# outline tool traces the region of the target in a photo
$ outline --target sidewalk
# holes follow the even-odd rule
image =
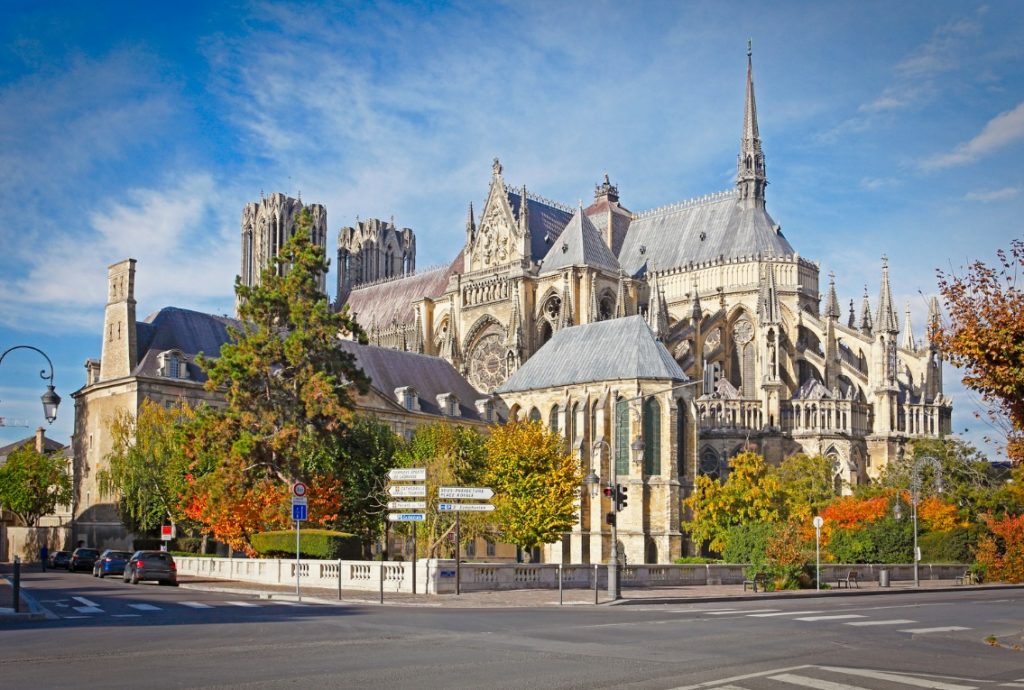
[[[862,583],[860,588],[769,592],[744,591],[742,585],[704,585],[656,588],[623,588],[621,600],[610,601],[606,588],[598,590],[598,604],[607,606],[698,603],[799,598],[860,596],[942,591],[957,592],[992,589],[1018,589],[1024,585],[954,585],[953,580],[922,580],[919,588],[915,589],[912,581],[893,582],[891,587],[882,588],[876,583]],[[438,595],[417,595],[384,591],[384,605],[456,608],[509,608],[559,606],[558,589],[521,589]],[[298,598],[294,586],[275,586],[187,576],[181,576],[179,580],[181,588],[255,596],[267,599],[294,601]],[[358,591],[342,591],[340,602],[337,590],[302,586],[302,599],[310,602],[347,605],[380,605],[380,592]],[[563,589],[562,603],[568,606],[593,606],[595,602],[594,590]]]

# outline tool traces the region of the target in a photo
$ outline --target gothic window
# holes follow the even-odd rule
[[[681,398],[676,401],[676,410],[677,414],[676,419],[677,461],[677,470],[680,480],[686,473],[686,414],[687,404],[685,400]]]
[[[704,449],[700,456],[699,471],[700,474],[718,480],[724,480],[724,475],[721,465],[721,460],[717,452],[713,449],[709,447]]]
[[[559,408],[557,404],[551,407],[549,414],[549,427],[551,432],[557,434],[559,431],[559,425],[558,420]]]
[[[838,496],[842,494],[843,481],[842,472],[841,461],[835,448],[831,446],[826,453],[825,457],[829,461],[832,475],[833,494]]]
[[[545,317],[552,322],[557,322],[560,314],[561,306],[561,298],[557,295],[552,295],[545,301],[543,312]]]
[[[614,432],[615,454],[616,472],[621,475],[626,475],[629,471],[629,455],[630,451],[629,428],[629,412],[628,403],[623,399],[619,398],[616,402],[615,407]]]
[[[550,322],[546,320],[541,323],[540,329],[540,344],[542,345],[546,343],[551,338],[553,334],[553,330]]]
[[[746,398],[753,398],[756,394],[754,370],[754,348],[752,343],[747,343],[743,348],[741,360],[742,372],[741,376],[742,382],[742,395]]]
[[[661,414],[660,405],[656,399],[651,397],[644,402],[643,408],[642,421],[644,444],[644,472],[649,475],[660,474],[661,470],[660,456],[661,440]]]
[[[615,298],[610,294],[605,293],[601,298],[599,302],[599,311],[598,318],[603,321],[612,318],[615,312]]]
[[[528,419],[533,422],[541,422],[542,418],[540,411],[534,406],[529,412]]]
[[[468,359],[469,370],[468,375],[469,381],[479,390],[490,393],[502,383],[506,375],[505,354],[502,335],[495,330],[482,336],[473,347]]]

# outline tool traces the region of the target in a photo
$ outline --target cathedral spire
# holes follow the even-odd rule
[[[856,320],[855,316],[854,301],[852,298],[849,303],[849,311],[848,324],[847,324],[850,329],[854,329],[855,327]]]
[[[625,281],[625,272],[620,268],[616,298],[616,318],[627,316],[625,300],[626,298]]]
[[[507,331],[508,335],[507,347],[512,353],[518,364],[521,355],[524,341],[522,323],[519,301],[520,302],[519,284],[515,283],[513,290],[512,305],[512,310]]]
[[[420,354],[424,354],[424,341],[422,329],[422,322],[420,309],[416,308],[415,313],[414,336],[412,347],[412,351]]]
[[[916,341],[911,323],[910,305],[909,300],[905,305],[904,328],[901,346],[905,349],[912,350],[917,350]]]
[[[519,220],[520,228],[520,234],[525,237],[529,236],[529,214],[527,190],[526,185],[524,184],[521,191],[521,196]]]
[[[558,325],[559,328],[566,327],[570,327],[574,325],[573,312],[572,287],[569,278],[568,270],[563,276],[563,293]]]
[[[781,320],[779,316],[780,312],[778,296],[778,292],[773,265],[768,263],[765,270],[765,274],[761,282],[761,291],[758,303],[758,314],[760,319],[765,323],[777,323]]]
[[[835,277],[834,272],[829,272],[829,291],[827,300],[826,317],[830,319],[838,319],[841,315],[840,309],[835,289]]]
[[[473,206],[471,201],[468,208],[468,213],[466,225],[466,229],[467,241],[471,241],[475,235],[476,231]]]
[[[927,330],[928,346],[934,349],[936,346],[936,341],[937,337],[941,331],[941,313],[937,297],[933,295],[929,301],[928,324]]]
[[[702,306],[700,302],[698,287],[696,279],[693,284],[693,298],[691,304],[691,318],[694,325],[698,324],[702,318],[703,314]]]
[[[882,273],[878,309],[875,321],[876,323],[876,329],[880,332],[886,332],[897,333],[899,329],[898,321],[894,308],[891,287],[889,277],[887,257],[883,255],[882,260]]]
[[[871,312],[871,308],[867,286],[865,284],[859,328],[866,335],[871,335],[873,328],[873,322]]]
[[[663,290],[658,283],[656,270],[649,273],[649,295],[647,320],[652,332],[657,340],[662,341],[667,333],[669,324],[667,306]]]
[[[736,182],[741,198],[749,203],[763,206],[764,202],[765,188],[767,184],[764,157],[759,136],[752,69],[752,53],[751,42],[748,40],[748,65],[746,87],[743,132],[737,166],[737,175]]]
[[[593,323],[600,320],[600,309],[597,294],[597,290],[595,274],[591,273],[589,281],[590,293],[590,299],[588,317],[587,319],[588,323]]]

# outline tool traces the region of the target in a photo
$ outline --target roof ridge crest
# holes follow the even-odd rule
[[[527,198],[574,215],[576,209],[570,206],[535,193],[528,189],[526,194]],[[522,187],[517,188],[505,182],[505,191],[508,193],[513,193],[517,195],[521,195]]]
[[[664,215],[688,209],[708,203],[714,202],[737,196],[737,191],[734,187],[730,189],[724,190],[684,200],[663,206],[650,209],[632,214],[632,219],[636,220],[657,215]]]

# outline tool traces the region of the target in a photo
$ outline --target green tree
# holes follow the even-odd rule
[[[65,461],[60,455],[37,452],[29,442],[10,453],[5,464],[0,467],[0,504],[20,518],[26,526],[33,527],[40,517],[53,512],[56,507],[70,502],[72,494],[71,480],[66,470]]]
[[[685,503],[693,515],[686,525],[692,539],[696,545],[708,542],[711,549],[720,552],[724,547],[726,534],[730,527],[750,523],[778,522],[784,518],[784,494],[776,470],[767,464],[763,457],[753,452],[743,452],[730,459],[730,471],[726,481],[722,483],[707,476],[697,476],[694,491]]]
[[[547,431],[540,422],[514,421],[494,429],[486,443],[488,469],[483,481],[495,491],[494,503],[496,507],[494,519],[505,541],[516,545],[527,551],[544,544],[553,543],[578,521],[582,474],[575,456],[565,452],[563,439],[557,434]]]
[[[799,522],[807,522],[834,499],[836,492],[832,463],[823,456],[809,456],[801,452],[783,460],[779,468],[778,475],[782,490],[786,517]]]
[[[186,403],[167,409],[146,398],[135,416],[124,410],[116,415],[109,427],[113,442],[112,449],[106,456],[107,467],[98,473],[99,488],[104,496],[117,498],[120,515],[126,527],[133,532],[145,532],[156,529],[168,519],[178,523],[184,516],[182,498],[187,489],[186,476],[189,472],[189,464],[182,447],[182,430],[184,421],[194,417],[193,411]]]
[[[396,453],[396,467],[421,467],[427,470],[427,519],[416,527],[419,540],[417,548],[431,557],[451,556],[454,551],[445,537],[451,532],[454,524],[453,514],[437,512],[438,495],[437,488],[441,486],[472,486],[481,484],[486,468],[486,452],[483,437],[475,430],[442,422],[418,427],[409,441],[400,445]],[[466,515],[461,520],[462,537],[470,537],[485,533],[488,522],[483,515]]]

